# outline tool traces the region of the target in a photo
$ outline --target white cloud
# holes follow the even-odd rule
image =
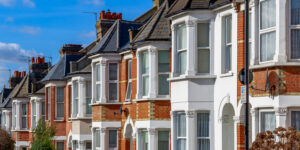
[[[78,36],[85,38],[89,38],[96,37],[96,31],[92,31],[84,33],[83,33]]]
[[[43,54],[39,54],[35,51],[31,50],[25,50],[21,48],[19,44],[15,43],[6,43],[0,42],[0,62],[2,63],[19,64],[23,64],[28,62],[28,57],[33,57],[38,56]]]
[[[23,4],[24,5],[28,7],[32,7],[31,8],[35,7],[35,3],[31,0],[22,0]]]
[[[27,26],[23,26],[22,28],[18,30],[20,33],[28,34],[31,35],[35,35],[40,33],[41,32],[41,28],[39,27]]]
[[[15,0],[0,0],[0,5],[7,7],[13,6],[15,2]]]
[[[83,0],[83,3],[88,4],[100,6],[98,5],[104,5],[104,1],[100,0]]]
[[[12,17],[6,17],[5,20],[5,22],[14,22],[14,18]]]

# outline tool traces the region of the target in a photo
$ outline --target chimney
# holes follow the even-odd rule
[[[78,52],[82,49],[83,49],[82,45],[76,44],[66,44],[62,46],[59,51],[60,55],[62,56],[66,54],[79,54]]]
[[[9,82],[9,86],[10,88],[14,88],[17,84],[21,82],[22,78],[21,76],[21,72],[17,71],[16,72],[15,70],[14,75],[13,77],[10,77]]]
[[[152,0],[153,2],[153,7],[161,8],[159,7],[163,4],[164,0]]]
[[[98,21],[97,22],[95,26],[97,31],[97,39],[100,40],[101,40],[110,27],[112,26],[116,19],[117,20],[122,20],[122,13],[117,13],[113,12],[112,14],[109,10],[107,12],[103,11],[101,11],[99,16],[100,16]]]
[[[23,79],[26,75],[26,71],[23,71],[22,73],[22,77]]]
[[[129,34],[129,38],[130,42],[133,42],[134,37],[135,37],[138,32],[138,30],[134,30],[130,29],[128,30]]]
[[[31,63],[29,69],[29,73],[41,73],[48,69],[50,67],[48,63],[45,63],[45,57],[38,57],[36,58],[32,57],[31,59]],[[24,73],[25,72],[23,72],[22,77]],[[26,71],[25,74],[26,76]]]

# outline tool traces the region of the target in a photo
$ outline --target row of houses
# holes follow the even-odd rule
[[[43,119],[47,124],[56,126],[56,133],[53,139],[56,149],[61,150],[69,149],[78,150],[171,150],[244,150],[244,102],[243,87],[238,78],[239,71],[244,67],[244,1],[218,0],[153,0],[153,8],[147,10],[144,14],[132,21],[122,20],[122,14],[101,11],[99,20],[96,24],[97,34],[97,39],[84,48],[80,45],[70,44],[65,45],[59,50],[60,60],[53,66],[42,58],[32,59],[28,74],[16,72],[9,80],[10,87],[1,89],[1,126],[11,133],[16,143],[16,149],[21,150],[30,148],[33,133],[39,119]],[[250,0],[250,69],[253,75],[253,81],[251,82],[249,115],[250,119],[250,144],[255,138],[257,133],[268,130],[272,130],[279,126],[285,127],[292,126],[300,132],[300,44],[300,2],[296,0]]]

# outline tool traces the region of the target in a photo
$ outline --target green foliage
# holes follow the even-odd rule
[[[54,137],[55,133],[55,126],[46,126],[45,122],[43,120],[39,120],[38,124],[34,131],[33,137],[31,150],[55,150],[54,145],[52,143],[52,138]]]
[[[15,142],[11,137],[9,133],[5,130],[0,128],[0,150],[14,150],[14,146]]]

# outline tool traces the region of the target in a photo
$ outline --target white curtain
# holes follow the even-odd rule
[[[94,132],[95,136],[94,134],[95,138],[95,142],[94,140],[95,144],[95,147],[100,147],[100,130],[99,129],[95,130],[95,134]]]
[[[35,128],[36,126],[36,104],[33,100],[32,105],[32,128]]]
[[[64,117],[64,89],[63,87],[59,87],[58,89],[57,87],[57,117]]]
[[[161,95],[169,95],[169,81],[167,79],[169,78],[170,66],[170,51],[166,50],[161,50],[159,51],[158,52],[158,65],[159,81],[158,94]]]
[[[22,129],[26,129],[27,127],[27,105],[26,104],[22,104]]]
[[[291,121],[292,125],[291,123],[292,127],[293,127],[298,131],[300,131],[300,111],[292,111],[291,116]]]
[[[291,0],[291,14],[292,12],[291,17],[291,24],[294,25],[300,24],[300,1],[298,0]]]
[[[275,46],[276,38],[276,32],[274,32],[276,31],[272,32],[261,34],[261,41],[260,46],[261,44],[260,60],[263,61],[268,61],[273,60],[274,54],[275,56],[275,52],[276,44]]]
[[[266,29],[272,27],[274,27],[276,24],[276,0],[267,0],[260,2],[260,11],[261,15],[259,16],[261,16],[260,21],[261,19],[261,29]]]
[[[100,81],[100,64],[97,64],[96,67],[96,81]]]
[[[141,63],[142,61],[142,82],[143,92],[143,96],[144,96],[148,95],[149,89],[149,58],[148,51],[144,51],[143,53],[142,51],[141,61],[142,59]]]
[[[261,119],[262,123],[261,121],[262,124],[261,125],[261,131],[273,131],[275,129],[276,125],[275,116],[275,112],[262,112],[261,115],[262,118]]]
[[[187,48],[187,36],[186,25],[184,24],[180,25],[179,25],[177,29],[177,42],[176,40],[177,44],[177,50],[187,49],[185,48]]]
[[[177,129],[177,150],[185,150],[186,148],[186,114],[184,113],[179,113],[181,114],[177,114],[176,122],[178,123],[176,125]]]
[[[187,61],[186,56],[187,52],[186,51],[182,51],[178,53],[179,56],[178,57],[179,61],[178,59],[179,65],[179,72],[180,74],[184,74],[186,70],[186,65]]]

